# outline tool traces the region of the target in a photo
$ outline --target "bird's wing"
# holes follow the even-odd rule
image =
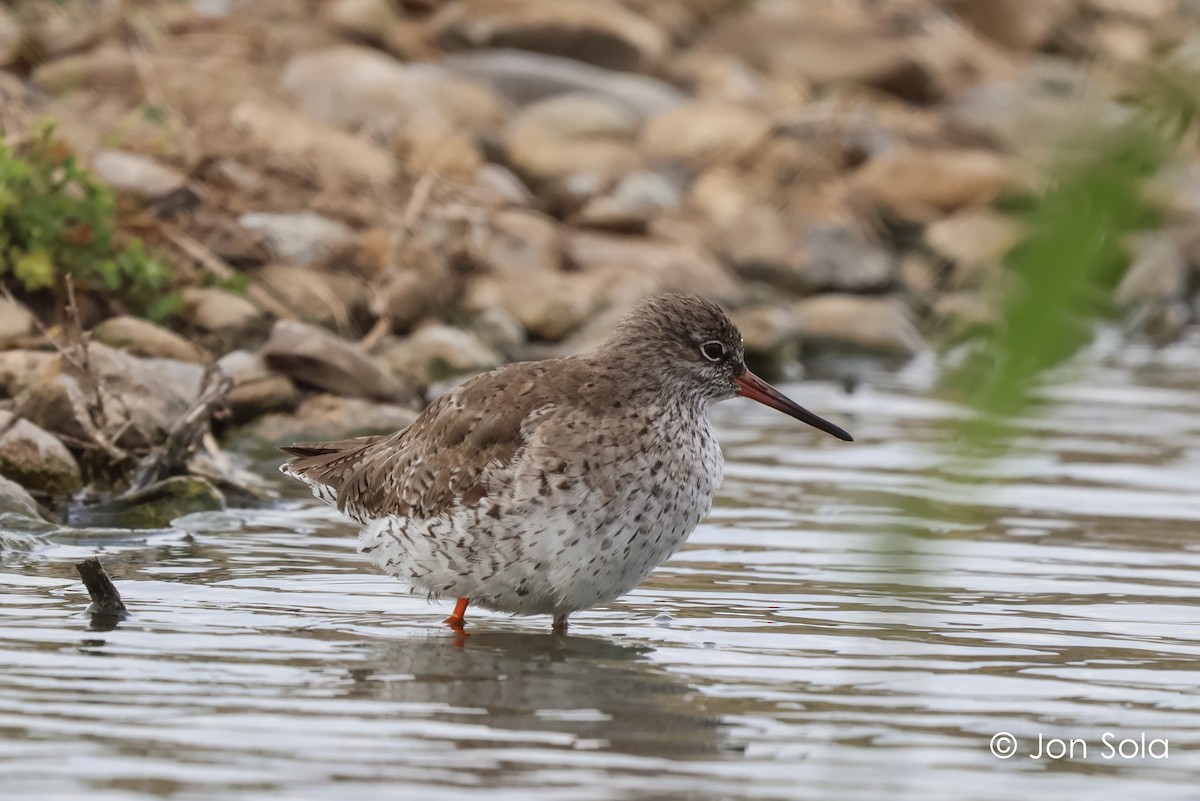
[[[390,436],[361,438],[339,442],[295,445],[285,450],[296,456],[283,469],[307,482],[331,489],[339,508],[360,521],[390,515],[428,519],[459,506],[474,506],[489,492],[489,483],[505,473],[525,447],[530,437],[564,393],[572,390],[561,378],[547,386],[548,362],[514,364],[472,379],[439,398],[409,427]],[[562,369],[549,374],[563,376]]]

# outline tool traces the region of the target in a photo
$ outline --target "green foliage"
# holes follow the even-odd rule
[[[1054,169],[1044,192],[1015,214],[1027,234],[1006,258],[1008,284],[1000,301],[1000,318],[973,358],[947,378],[979,415],[962,426],[960,443],[986,450],[1004,446],[1004,418],[1022,413],[1032,405],[1036,387],[1046,372],[1072,357],[1090,338],[1092,321],[1109,311],[1113,291],[1129,264],[1124,242],[1134,233],[1158,222],[1158,209],[1147,200],[1144,186],[1165,164],[1170,148],[1156,127],[1137,120],[1122,127],[1093,135],[1089,141],[1073,143],[1071,158]]]
[[[52,128],[46,127],[18,153],[0,140],[0,279],[9,274],[28,292],[59,287],[67,274],[83,287],[107,290],[137,312],[145,311],[158,301],[171,284],[169,271],[148,253],[139,239],[120,245],[114,220],[115,202],[112,191],[79,165],[76,158],[52,137]]]

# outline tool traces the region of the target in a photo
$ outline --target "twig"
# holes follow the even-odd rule
[[[219,279],[227,281],[235,276],[235,270],[226,262],[201,243],[172,224],[163,224],[161,229],[168,241]]]
[[[163,445],[154,448],[141,459],[132,476],[128,490],[124,494],[129,495],[169,476],[185,473],[187,461],[209,432],[210,421],[216,410],[221,407],[233,384],[232,378],[210,362],[202,379],[203,390],[190,407],[172,426]]]
[[[126,614],[127,610],[117,589],[97,557],[90,557],[76,564],[77,570],[88,592],[92,602],[91,612],[95,614],[121,616]]]

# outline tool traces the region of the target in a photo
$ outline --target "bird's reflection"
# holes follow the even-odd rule
[[[656,667],[647,657],[652,648],[583,636],[554,637],[543,633],[479,632],[457,642],[453,637],[418,638],[391,643],[374,652],[366,664],[353,670],[350,694],[408,704],[446,706],[449,710],[482,709],[487,712],[486,725],[499,729],[565,733],[596,742],[598,747],[641,756],[682,757],[712,754],[725,748],[725,725],[705,707],[705,699],[686,682]],[[446,716],[462,723],[462,713],[450,712]]]

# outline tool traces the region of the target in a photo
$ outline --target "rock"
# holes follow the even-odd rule
[[[881,89],[911,102],[926,103],[939,94],[936,78],[918,56],[916,47],[863,12],[856,12],[839,4],[822,5],[762,3],[744,14],[731,15],[726,22],[717,25],[697,44],[696,53],[733,55],[774,79],[800,80],[819,89],[842,84],[857,84]]]
[[[515,317],[529,334],[544,341],[558,342],[574,331],[603,306],[605,292],[609,289],[610,279],[604,272],[590,273],[538,271],[526,273],[490,276],[482,276],[472,282],[463,306],[469,311],[478,312],[491,307],[500,307]]]
[[[792,305],[791,312],[796,330],[803,337],[805,350],[826,345],[832,345],[886,355],[910,357],[926,349],[924,341],[911,320],[911,315],[902,304],[889,298],[870,297],[831,293],[801,300]]]
[[[796,362],[799,356],[798,335],[793,316],[785,309],[775,306],[759,305],[738,310],[731,314],[731,319],[742,333],[747,364],[753,372],[769,381],[783,377],[788,367]]]
[[[297,56],[284,70],[282,85],[297,98],[300,108],[310,117],[340,128],[391,136],[413,117],[431,118],[452,130],[477,131],[495,129],[505,117],[503,105],[488,89],[457,76],[451,71],[429,64],[404,64],[378,51],[363,47],[344,46]]]
[[[42,515],[37,503],[29,493],[20,485],[0,474],[0,529],[5,529],[9,527],[9,521],[13,518],[27,518],[41,521]]]
[[[255,277],[259,284],[297,316],[306,321],[345,332],[356,330],[356,320],[361,319],[367,309],[367,289],[365,284],[353,275],[283,264],[269,264],[255,271]]]
[[[969,270],[977,265],[999,262],[1022,237],[1020,226],[1012,219],[990,210],[979,209],[961,212],[949,217],[931,223],[924,232],[925,243],[933,252],[961,268]]]
[[[394,342],[380,349],[379,358],[396,375],[409,384],[424,387],[456,375],[477,373],[500,366],[502,360],[499,354],[472,332],[441,324],[434,324],[420,328],[408,337]]]
[[[334,0],[322,7],[322,17],[333,27],[342,33],[375,43],[382,43],[388,29],[400,19],[390,0]]]
[[[643,129],[638,143],[650,159],[681,163],[698,170],[721,164],[738,163],[763,144],[771,130],[771,121],[764,113],[735,104],[711,101],[698,101],[679,106],[651,119]]]
[[[639,119],[632,111],[600,95],[586,94],[563,94],[529,106],[510,123],[504,135],[505,150],[514,168],[538,189],[544,189],[547,184],[557,184],[556,193],[583,201],[616,178],[639,167],[640,159],[633,144]]]
[[[688,97],[673,86],[663,81],[645,76],[603,69],[571,59],[526,51],[497,49],[497,50],[450,54],[439,63],[446,68],[471,79],[486,83],[515,106],[525,106],[555,95],[580,92],[598,95],[631,109],[643,120],[662,113],[684,102]]]
[[[310,212],[292,213],[253,213],[241,215],[237,221],[242,227],[261,235],[272,255],[277,259],[301,265],[310,264],[337,250],[351,245],[354,241],[354,234],[344,223]]]
[[[203,349],[170,330],[144,319],[125,315],[111,318],[100,323],[92,331],[93,340],[141,357],[155,357],[200,364],[206,363],[210,357]]]
[[[426,116],[412,119],[401,127],[393,142],[396,152],[401,155],[406,168],[413,174],[421,174],[427,171],[435,171],[450,181],[467,181],[473,179],[484,162],[484,155],[473,134],[456,128],[444,121],[431,119]]]
[[[0,297],[0,343],[29,336],[35,332],[34,319],[31,313],[19,302]]]
[[[1189,264],[1180,247],[1169,235],[1164,234],[1140,236],[1134,243],[1134,258],[1117,288],[1115,297],[1119,304],[1126,307],[1148,303],[1164,303],[1183,299],[1188,281]]]
[[[23,20],[24,26],[23,35],[28,41],[26,47],[28,52],[38,55],[43,60],[86,48],[119,25],[124,13],[124,0],[85,0],[85,2],[75,2],[28,4]]]
[[[500,306],[492,306],[481,309],[471,318],[470,327],[483,341],[511,361],[526,344],[525,331],[520,322],[510,313]]]
[[[995,306],[978,297],[977,293],[947,292],[939,296],[933,304],[930,310],[932,317],[937,323],[942,338],[950,342],[960,341],[974,334],[987,330],[998,322],[998,311]]]
[[[576,222],[584,226],[642,234],[659,214],[677,210],[681,203],[681,192],[676,183],[659,172],[639,171],[624,176],[610,192],[594,198],[587,203],[577,216]]]
[[[568,240],[567,258],[570,263],[585,272],[605,273],[617,268],[633,276],[642,288],[640,294],[645,295],[669,292],[691,292],[730,306],[736,305],[741,296],[741,289],[731,274],[710,254],[696,246],[645,237],[624,236],[582,230],[573,233]]]
[[[77,527],[108,528],[165,528],[175,519],[194,513],[223,510],[226,506],[224,495],[207,479],[191,476],[176,476],[156,483],[137,491],[99,504],[71,509],[67,516],[69,524]]]
[[[950,0],[949,9],[956,13],[981,34],[1009,48],[1020,50],[1036,50],[1042,48],[1062,26],[1075,10],[1075,3],[1071,0]]]
[[[410,403],[416,400],[414,393],[382,369],[356,344],[340,338],[321,327],[295,321],[282,320],[275,322],[270,338],[260,353],[267,365],[299,382],[331,392],[383,401]]]
[[[43,63],[36,68],[32,76],[34,83],[53,93],[60,93],[83,89],[106,91],[126,92],[140,80],[136,63],[127,48],[118,45],[111,47],[103,47],[83,53],[75,54]]]
[[[731,319],[743,334],[744,346],[747,352],[760,354],[769,352],[777,349],[796,337],[798,331],[793,315],[786,309],[771,305],[757,305],[733,311],[730,315]]]
[[[190,287],[183,290],[181,294],[182,303],[178,315],[187,323],[203,332],[234,340],[241,339],[265,325],[265,317],[261,310],[240,294],[217,288]]]
[[[236,107],[231,116],[232,125],[247,136],[251,142],[295,169],[315,170],[325,184],[346,181],[370,184],[386,184],[392,180],[396,172],[396,163],[391,154],[363,139],[294,111],[249,101]]]
[[[534,195],[519,177],[509,169],[498,164],[485,163],[480,166],[475,177],[474,186],[489,195],[495,205],[529,206],[535,201]]]
[[[465,0],[444,6],[430,23],[433,37],[439,46],[449,50],[472,48],[513,48],[572,58],[602,67],[633,72],[646,71],[663,57],[670,45],[666,33],[647,19],[628,10],[614,0],[501,0]]]
[[[773,78],[754,69],[740,58],[724,53],[705,52],[701,49],[682,54],[680,58],[672,60],[668,66],[676,83],[692,87],[695,97],[774,110],[802,107],[811,99],[812,89],[804,79]]]
[[[116,442],[120,447],[137,450],[161,443],[172,426],[188,410],[199,393],[204,370],[198,365],[167,359],[141,359],[99,343],[91,343],[88,348],[91,371],[104,386],[112,401],[105,403],[107,430],[121,432]],[[15,414],[56,435],[90,442],[89,434],[76,415],[93,400],[74,367],[55,354],[53,358],[38,367],[16,400]]]
[[[365,400],[327,395],[319,395],[306,400],[291,414],[269,414],[255,421],[246,431],[249,435],[268,442],[284,444],[305,441],[327,441],[368,434],[389,433],[405,428],[417,418],[418,412],[411,407],[377,403]]]
[[[1035,145],[1041,148],[1053,148],[1056,138],[1044,136],[1046,130],[1070,130],[1080,119],[1099,119],[1120,114],[1119,107],[1106,98],[1107,90],[1099,86],[1086,66],[1059,57],[1039,57],[1015,77],[981,81],[950,97],[942,106],[942,115],[955,131],[1025,155]]]
[[[1011,173],[1005,160],[995,153],[986,150],[948,149],[937,150],[897,147],[871,160],[852,177],[853,185],[875,203],[911,220],[926,220],[964,207],[984,205],[1013,184]]]
[[[691,205],[701,213],[708,224],[707,238],[711,247],[743,277],[797,292],[832,291],[866,292],[884,288],[894,279],[895,261],[889,250],[866,232],[847,214],[840,211],[822,216],[798,209],[782,209],[776,204],[752,194],[738,172],[723,167],[705,173],[692,187]]]
[[[800,229],[797,254],[799,258],[796,272],[781,279],[778,284],[803,291],[865,292],[878,290],[888,286],[895,276],[895,261],[890,251],[860,230],[857,226],[830,223],[807,225]]]
[[[31,378],[48,363],[59,359],[58,354],[49,352],[25,350],[11,350],[9,351],[0,351],[0,398],[16,398],[28,385]]]
[[[81,488],[82,480],[79,465],[67,447],[51,434],[27,420],[19,418],[8,412],[0,410],[0,474],[36,491],[54,495],[65,494]]]
[[[230,414],[229,424],[238,424],[272,412],[289,411],[296,408],[300,401],[299,393],[291,379],[269,369],[260,356],[247,350],[236,350],[226,354],[217,361],[217,367],[232,379],[233,384],[225,399],[225,404]]]
[[[535,271],[555,271],[561,266],[565,242],[554,219],[535,212],[513,209],[501,211],[489,216],[478,245],[471,250],[474,259],[489,270],[502,273],[525,273]]]
[[[21,30],[11,11],[4,7],[0,7],[0,67],[5,67],[13,63],[20,56]]]
[[[120,192],[125,192],[149,201],[158,200],[186,186],[188,177],[178,171],[165,166],[148,157],[133,153],[113,150],[103,150],[92,159],[92,169],[101,179]]]

